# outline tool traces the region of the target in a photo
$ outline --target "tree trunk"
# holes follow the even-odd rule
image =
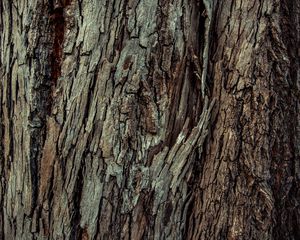
[[[0,152],[0,239],[258,239],[300,239],[300,113],[299,41],[300,37],[300,2],[296,0],[229,1],[221,0],[117,0],[111,1],[97,0],[1,0],[0,5],[0,72],[1,80],[0,99],[1,139]]]

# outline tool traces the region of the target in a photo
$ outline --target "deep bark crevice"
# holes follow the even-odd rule
[[[70,238],[73,239],[84,239],[84,237],[88,237],[88,234],[86,229],[84,225],[83,229],[80,225],[81,216],[80,211],[80,205],[82,193],[84,177],[84,165],[81,165],[80,169],[79,169],[74,187],[74,192],[72,198],[72,205],[70,206],[71,214],[70,218],[71,220],[71,227],[72,225]]]

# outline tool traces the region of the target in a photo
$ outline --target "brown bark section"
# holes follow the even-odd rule
[[[214,46],[212,64],[213,96],[218,96],[219,109],[217,111],[217,120],[215,124],[202,161],[202,171],[199,177],[198,189],[195,193],[195,203],[191,212],[189,238],[198,239],[298,239],[300,235],[299,226],[299,150],[299,100],[298,96],[299,66],[299,54],[296,49],[299,44],[299,4],[294,1],[263,1],[259,4],[232,1],[233,4],[219,5],[216,15],[216,29],[213,39],[219,39]]]
[[[147,0],[133,1],[116,0],[112,1],[51,0],[13,1],[3,0],[0,4],[1,126],[0,165],[0,239],[296,239],[300,237],[299,186],[299,68],[299,2],[290,0],[236,1]]]

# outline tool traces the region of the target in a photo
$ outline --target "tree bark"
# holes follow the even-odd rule
[[[202,0],[118,0],[110,1],[98,0],[1,0],[0,5],[0,72],[1,78],[0,143],[0,239],[245,239],[300,239],[300,127],[299,76],[300,2],[293,0],[230,1]]]

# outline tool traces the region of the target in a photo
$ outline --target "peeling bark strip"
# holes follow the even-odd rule
[[[196,0],[84,1],[41,0],[19,1],[1,0],[0,5],[0,98],[1,102],[0,115],[0,239],[281,239],[300,239],[299,180],[300,176],[299,75],[300,2],[291,0],[231,1]]]

